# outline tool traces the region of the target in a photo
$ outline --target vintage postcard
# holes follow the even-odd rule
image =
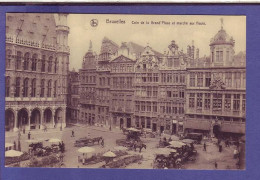
[[[109,14],[59,14],[37,13],[6,13],[5,102],[5,167],[95,168],[146,169],[154,169],[241,170],[245,169],[246,85],[246,16],[204,15],[143,15]]]

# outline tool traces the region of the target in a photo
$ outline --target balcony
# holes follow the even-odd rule
[[[8,43],[20,45],[34,48],[38,48],[52,51],[56,51],[56,46],[54,44],[42,43],[39,41],[38,42],[36,41],[31,40],[22,38],[16,38],[16,36],[8,34],[6,34],[6,43]]]

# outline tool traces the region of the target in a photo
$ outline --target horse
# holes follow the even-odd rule
[[[98,142],[99,145],[99,142],[104,138],[102,137],[97,137],[92,139],[93,144],[96,142]]]
[[[144,147],[146,150],[146,145],[142,143],[136,143],[138,144],[134,144],[134,150],[136,151],[137,148],[139,148],[139,152],[141,152],[141,151]]]

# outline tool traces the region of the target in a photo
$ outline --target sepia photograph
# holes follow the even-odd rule
[[[6,13],[5,36],[5,157],[4,161],[5,167],[76,168],[96,168],[186,170],[245,170],[246,108],[246,16],[206,15],[159,15],[113,14],[25,13]]]

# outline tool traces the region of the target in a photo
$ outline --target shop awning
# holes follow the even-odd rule
[[[231,123],[229,124],[223,124],[221,125],[221,129],[219,129],[223,132],[227,132],[236,133],[245,134],[245,124],[239,124]]]
[[[205,121],[201,120],[202,121],[196,120],[187,120],[189,121],[184,121],[184,126],[185,130],[187,128],[191,129],[206,130],[210,130],[210,127],[211,125],[209,121]]]

